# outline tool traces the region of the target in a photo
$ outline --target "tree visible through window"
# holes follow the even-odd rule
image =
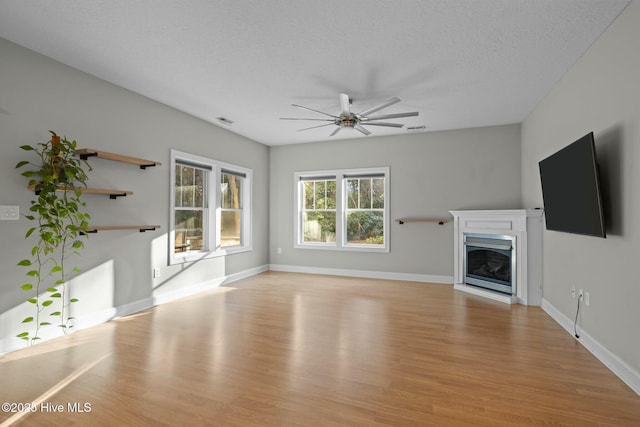
[[[346,185],[347,201],[346,218],[347,240],[348,244],[367,244],[380,245],[384,244],[384,177],[359,177],[357,178],[346,178]]]
[[[336,179],[321,179],[319,180],[308,180],[302,182],[304,206],[303,209],[303,242],[336,242]]]
[[[208,170],[198,167],[181,164],[175,164],[175,219],[174,223],[175,235],[175,252],[181,252],[191,250],[204,250],[204,220],[207,216],[207,190],[206,186]]]

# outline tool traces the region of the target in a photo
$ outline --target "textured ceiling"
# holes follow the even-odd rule
[[[309,0],[58,0],[1,0],[0,5],[0,36],[81,70],[267,145],[309,142],[329,139],[333,126],[300,132],[296,131],[319,122],[283,121],[279,117],[320,117],[290,106],[294,103],[333,114],[340,114],[339,93],[348,93],[353,99],[353,110],[359,111],[395,95],[403,101],[379,112],[383,114],[418,110],[419,117],[390,120],[410,126],[423,126],[429,131],[519,123],[627,5],[629,0]],[[370,127],[372,135],[407,134],[405,129]],[[332,139],[365,137],[352,129],[344,129]],[[220,123],[218,116],[234,121],[231,127]]]

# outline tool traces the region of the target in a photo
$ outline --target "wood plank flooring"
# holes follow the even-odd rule
[[[0,425],[45,426],[454,426],[640,426],[640,398],[538,307],[510,306],[455,291],[448,285],[269,272],[220,288],[0,357],[0,402],[38,402],[37,410],[20,418],[10,413],[0,413]]]

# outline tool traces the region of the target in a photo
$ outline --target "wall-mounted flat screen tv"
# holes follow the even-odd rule
[[[606,237],[605,225],[599,179],[593,131],[586,135],[554,154],[539,162],[546,226],[548,230],[601,237]]]

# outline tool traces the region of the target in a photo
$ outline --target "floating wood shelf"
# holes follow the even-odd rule
[[[82,230],[83,233],[96,233],[99,231],[130,230],[139,230],[139,232],[152,231],[160,228],[160,225],[124,225],[120,226],[90,226]]]
[[[90,157],[96,157],[104,159],[122,162],[137,165],[142,169],[146,169],[148,167],[153,167],[161,164],[160,162],[122,155],[118,154],[94,149],[91,148],[77,149],[76,152],[81,158],[81,159],[86,160]]]
[[[133,195],[133,191],[113,189],[89,188],[78,188],[84,194],[89,194],[108,195],[111,199],[115,199],[118,197],[123,197]],[[59,187],[58,191],[76,191],[72,188],[63,187]],[[31,190],[35,191],[35,185],[30,185],[27,187]],[[35,192],[38,194],[38,191]]]
[[[434,218],[399,218],[401,219],[396,219],[395,221],[402,225],[402,224],[406,223],[415,222],[434,222],[440,224],[438,225],[442,225],[448,222],[448,220],[446,219]]]

